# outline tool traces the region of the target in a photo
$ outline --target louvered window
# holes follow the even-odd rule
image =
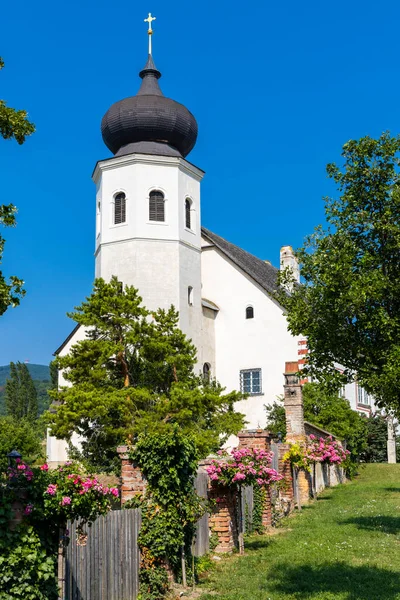
[[[114,199],[114,224],[120,224],[126,222],[126,199],[125,194],[122,192],[116,195]]]
[[[251,369],[240,371],[240,388],[241,392],[251,395],[258,395],[262,394],[262,388],[261,369]]]
[[[191,203],[189,199],[186,199],[185,202],[185,222],[186,228],[191,229]]]
[[[150,192],[149,203],[149,220],[152,221],[165,222],[165,205],[164,194],[160,191],[155,191]]]
[[[211,378],[211,366],[210,364],[206,362],[203,366],[203,379],[204,383],[209,383]]]
[[[254,310],[252,306],[248,306],[246,309],[246,319],[250,319],[254,318]]]

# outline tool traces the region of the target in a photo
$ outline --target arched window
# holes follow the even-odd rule
[[[250,319],[254,318],[254,308],[252,306],[248,306],[246,309],[246,319]]]
[[[149,202],[149,220],[152,221],[165,222],[165,204],[164,195],[161,191],[157,190],[150,191]]]
[[[193,287],[189,286],[188,289],[188,303],[190,306],[193,305]]]
[[[191,229],[191,203],[190,199],[187,198],[185,201],[185,224],[186,228]]]
[[[206,362],[203,366],[203,380],[205,383],[209,383],[211,378],[211,366],[210,364]]]
[[[114,201],[114,224],[118,224],[126,222],[126,197],[124,193],[120,192],[115,196]]]

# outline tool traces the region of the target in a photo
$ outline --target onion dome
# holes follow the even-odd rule
[[[158,82],[161,74],[156,68],[150,53],[147,62],[144,68],[139,74],[142,80],[141,86],[136,96],[126,98],[112,105],[102,119],[101,130],[104,143],[115,156],[138,153],[184,157],[192,150],[196,142],[198,130],[197,123],[191,112],[183,105],[163,95]]]

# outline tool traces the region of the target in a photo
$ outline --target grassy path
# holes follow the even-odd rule
[[[253,537],[247,541],[246,555],[240,558],[236,555],[219,564],[204,583],[209,591],[200,596],[203,600],[400,600],[400,465],[383,465],[367,465],[356,480],[323,493],[317,502],[306,508],[299,514],[286,520],[283,526],[289,529],[274,536]]]

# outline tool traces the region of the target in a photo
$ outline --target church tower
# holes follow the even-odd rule
[[[200,181],[205,173],[184,159],[197,143],[197,124],[193,115],[181,104],[164,96],[158,82],[161,76],[154,63],[151,50],[152,29],[151,24],[154,18],[149,15],[149,53],[147,63],[139,75],[142,80],[138,94],[114,103],[103,117],[101,128],[103,140],[115,157],[97,162],[93,175],[96,186],[96,276],[108,280],[115,274],[124,284],[134,285],[138,289],[145,306],[150,309],[168,308],[172,303],[180,314],[180,327],[200,350],[201,342],[201,236],[200,213]]]

